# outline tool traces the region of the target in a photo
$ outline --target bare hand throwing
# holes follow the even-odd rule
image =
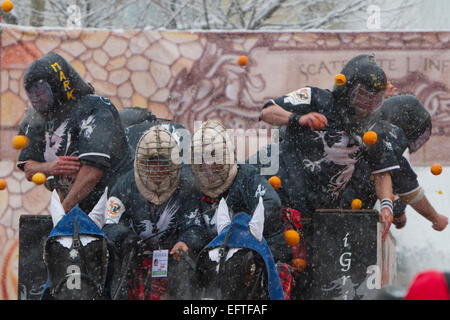
[[[442,231],[447,227],[448,223],[448,219],[446,216],[442,215],[439,214],[437,218],[434,222],[432,226],[432,228],[436,230],[437,231]]]
[[[327,118],[323,115],[319,113],[315,112],[311,112],[305,115],[304,115],[299,118],[299,124],[302,126],[309,126],[313,131],[316,130],[322,130],[326,125],[327,127],[328,123]]]

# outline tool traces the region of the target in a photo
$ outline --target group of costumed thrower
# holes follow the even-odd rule
[[[386,76],[371,55],[360,55],[350,60],[341,72],[332,91],[308,86],[266,102],[261,110],[261,120],[282,127],[282,141],[266,146],[245,163],[237,163],[233,142],[225,127],[217,120],[207,120],[190,136],[181,124],[168,123],[141,109],[126,108],[118,112],[109,99],[95,95],[93,87],[84,81],[67,61],[56,53],[49,53],[31,64],[25,73],[24,86],[32,104],[19,128],[19,134],[26,135],[30,142],[20,153],[18,166],[30,178],[39,171],[47,175],[46,187],[61,201],[52,214],[64,212],[66,216],[55,224],[44,253],[49,276],[48,289],[43,297],[49,299],[188,299],[204,297],[224,298],[225,292],[212,294],[204,282],[218,276],[233,278],[231,274],[220,272],[208,278],[200,275],[206,264],[210,266],[217,262],[219,270],[226,268],[223,254],[247,257],[244,272],[254,272],[260,265],[264,266],[264,280],[266,292],[256,295],[256,282],[248,281],[251,293],[241,298],[309,299],[312,274],[311,258],[314,253],[311,243],[313,233],[311,221],[317,208],[349,208],[351,201],[359,197],[364,208],[372,208],[378,198],[381,202],[380,217],[384,225],[383,240],[387,237],[394,213],[396,225],[400,227],[406,222],[403,218],[405,204],[415,205],[426,200],[409,163],[403,156],[404,150],[416,151],[427,141],[431,132],[431,117],[414,96],[402,95],[382,100],[387,84]],[[84,247],[82,236],[92,237],[90,245],[100,258],[88,262],[104,261],[102,267],[93,267],[84,259],[77,260],[81,274],[96,281],[83,282],[90,290],[71,296],[58,289],[63,280],[73,276],[68,270],[79,246]],[[261,152],[268,153],[279,149],[279,169],[275,177],[261,175]],[[99,223],[80,218],[80,213],[87,213],[104,206],[103,220]],[[440,215],[428,214],[436,230],[445,228],[447,223]],[[362,138],[367,131],[376,132],[377,142],[369,145]],[[224,247],[216,262],[209,253],[211,249]],[[71,236],[72,244],[68,247],[53,239]],[[399,197],[397,212],[392,201],[393,190]],[[401,115],[407,108],[410,116],[406,122]],[[224,227],[223,219],[229,220],[228,227]],[[227,214],[219,214],[220,205]],[[245,250],[257,252],[254,257]],[[61,253],[56,260],[55,252]]]

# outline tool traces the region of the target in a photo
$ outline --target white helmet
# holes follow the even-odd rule
[[[136,154],[134,163],[135,179],[136,184],[139,191],[145,198],[156,205],[160,205],[169,199],[179,185],[181,164],[180,151],[178,145],[170,132],[159,124],[152,127],[141,136],[136,148]]]

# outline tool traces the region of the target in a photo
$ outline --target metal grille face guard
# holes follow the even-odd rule
[[[234,146],[231,139],[223,126],[220,122],[209,120],[202,124],[201,128],[194,133],[192,137],[191,152],[191,164],[192,170],[198,181],[202,187],[207,189],[216,188],[223,184],[228,180],[231,167],[236,164],[234,150]]]
[[[149,191],[159,195],[174,187],[178,186],[181,164],[178,145],[172,136],[170,132],[161,126],[154,126],[144,133],[139,142],[136,149],[135,166],[135,174],[138,178],[140,183]]]
[[[381,105],[383,101],[384,91],[372,92],[364,88],[364,85],[358,84],[352,91],[350,97],[350,105],[355,108],[355,114],[359,120],[362,118],[364,118],[376,109]]]

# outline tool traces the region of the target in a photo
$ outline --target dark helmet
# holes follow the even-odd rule
[[[123,126],[124,128],[128,127],[132,125],[138,124],[144,121],[157,121],[157,117],[151,112],[144,108],[135,106],[136,107],[126,107],[119,111],[119,115]]]
[[[417,150],[430,138],[432,127],[431,115],[422,104],[415,96],[407,94],[402,94],[391,97],[385,100],[377,113],[381,119],[390,122],[403,130],[408,140],[408,147],[411,153]]]
[[[355,122],[359,122],[363,120],[374,110],[381,105],[384,92],[387,86],[387,79],[385,74],[381,67],[376,62],[372,55],[362,54],[351,59],[344,67],[340,73],[345,76],[346,80],[344,84],[340,85],[334,84],[333,94],[336,100],[338,109],[344,120],[348,124]]]
[[[58,105],[64,105],[72,100],[76,101],[83,96],[94,93],[94,89],[92,85],[84,81],[71,64],[66,61],[63,57],[53,52],[50,52],[40,58],[32,62],[25,72],[23,86],[34,108],[40,113],[45,115],[50,111],[55,111]]]

